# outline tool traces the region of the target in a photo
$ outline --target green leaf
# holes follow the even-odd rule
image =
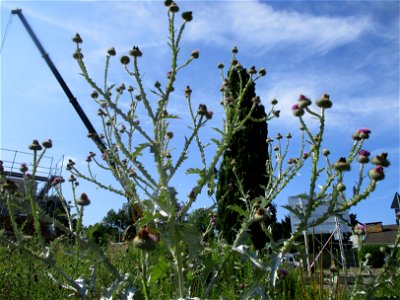
[[[217,146],[221,146],[219,145],[221,144],[219,140],[217,139],[212,138],[211,141],[214,142]]]
[[[187,176],[189,174],[202,174],[206,171],[204,169],[194,168],[189,168],[186,172]]]
[[[249,216],[249,213],[243,210],[240,206],[236,205],[228,205],[227,208],[232,210],[238,213],[246,218]]]
[[[148,283],[149,285],[154,283],[160,278],[168,272],[165,271],[167,271],[169,267],[168,263],[164,257],[163,256],[159,256],[159,260],[156,265],[151,265],[149,268],[149,272]]]
[[[138,228],[142,228],[143,227],[154,220],[160,217],[161,215],[159,213],[153,214],[151,212],[147,211],[143,214],[145,215],[139,219],[136,224],[137,229]]]
[[[149,146],[149,144],[147,143],[142,143],[144,144],[139,144],[136,148],[135,146],[135,150],[132,154],[133,159],[134,158],[138,156],[143,155],[141,153],[145,148]]]

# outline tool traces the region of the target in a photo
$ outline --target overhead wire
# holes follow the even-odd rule
[[[7,37],[8,36],[9,28],[12,22],[13,15],[11,12],[10,15],[6,28],[4,35],[2,39],[1,45],[0,48],[0,53],[2,52],[3,48],[4,45]]]

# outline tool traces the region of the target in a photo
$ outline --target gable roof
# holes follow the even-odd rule
[[[398,192],[397,191],[394,197],[391,205],[391,209],[399,209],[400,207],[400,196]]]
[[[393,224],[391,225],[383,225],[382,227],[382,231],[380,232],[375,232],[367,233],[366,238],[365,236],[364,244],[386,244],[391,245],[395,242],[398,230],[399,230],[399,226],[397,224]]]

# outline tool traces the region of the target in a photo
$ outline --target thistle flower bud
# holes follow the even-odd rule
[[[26,163],[22,163],[20,166],[20,169],[21,173],[26,173],[28,171],[28,167],[27,167]]]
[[[122,84],[116,88],[117,93],[121,94],[126,88],[124,83],[120,83]]]
[[[330,99],[328,94],[324,94],[321,98],[316,101],[316,105],[321,108],[327,109],[332,107],[332,103]]]
[[[217,68],[219,69],[223,69],[224,68],[224,64],[222,63],[218,63]]]
[[[254,220],[257,222],[259,222],[265,220],[268,216],[263,208],[258,208],[254,216]]]
[[[109,49],[108,49],[107,53],[109,54],[107,55],[114,56],[116,55],[116,51],[114,47],[113,47]]]
[[[126,132],[126,128],[125,125],[122,124],[120,127],[119,132],[121,133],[125,133]]]
[[[371,163],[377,165],[384,167],[388,167],[390,164],[390,163],[387,159],[388,153],[382,153],[371,159]]]
[[[279,132],[275,137],[275,139],[279,140],[282,139],[282,136]]]
[[[52,186],[56,186],[65,182],[65,179],[61,176],[54,176],[51,183]]]
[[[307,107],[312,103],[310,99],[303,95],[300,95],[298,102],[298,106],[303,109]]]
[[[346,188],[345,184],[344,184],[341,182],[339,182],[336,187],[336,188],[338,192],[342,192],[346,190]]]
[[[78,200],[77,199],[77,204],[81,206],[88,206],[91,202],[86,193],[82,193]]]
[[[274,117],[279,118],[280,114],[280,110],[273,110],[272,113],[274,116]]]
[[[132,50],[130,50],[129,54],[134,57],[140,57],[142,56],[142,52],[140,50],[137,46],[134,46]]]
[[[97,99],[99,96],[98,92],[97,91],[93,91],[91,94],[91,96],[93,99]]]
[[[164,5],[168,7],[172,4],[172,0],[165,0],[164,3]]]
[[[258,72],[260,76],[265,76],[266,74],[267,73],[265,68],[261,68],[261,70],[260,68]]]
[[[68,180],[70,182],[75,182],[77,180],[75,176],[71,174]]]
[[[151,251],[151,250],[155,249],[156,245],[157,236],[155,234],[151,234],[148,229],[144,228],[140,229],[137,235],[133,240],[132,242],[134,247],[146,251]]]
[[[252,102],[256,104],[260,104],[261,100],[260,102],[260,97],[258,96],[256,96],[252,98]]]
[[[174,137],[174,133],[172,132],[167,132],[166,134],[168,138],[168,139],[172,139]]]
[[[338,171],[340,172],[345,171],[349,171],[350,169],[351,168],[349,163],[347,161],[346,163],[346,158],[342,157],[339,160],[333,164],[333,168]]]
[[[357,153],[359,154],[357,158],[357,161],[360,163],[364,164],[369,162],[369,160],[370,152],[369,152],[365,150],[361,150]]]
[[[136,175],[135,169],[134,171],[131,167],[128,171],[128,176],[132,178],[136,177],[137,173]]]
[[[194,59],[198,59],[199,57],[199,52],[200,54],[199,50],[193,50],[191,54],[191,57]]]
[[[183,12],[182,15],[183,20],[187,22],[189,22],[193,20],[193,16],[191,11],[186,11],[188,12]]]
[[[237,54],[238,53],[238,49],[235,45],[235,47],[233,47],[231,51],[232,51],[233,54]]]
[[[33,140],[31,144],[28,147],[29,149],[34,151],[38,151],[42,150],[42,147],[37,140]]]
[[[52,148],[52,140],[50,139],[48,139],[44,141],[43,140],[42,144],[44,148],[48,148],[48,149]]]
[[[287,133],[286,136],[287,139],[291,139],[292,137],[291,133]]]
[[[169,6],[169,10],[171,13],[175,13],[179,12],[179,6],[173,1],[172,1]]]
[[[73,41],[74,42],[78,44],[83,42],[81,36],[80,37],[79,33],[76,33],[72,39]]]
[[[277,99],[273,99],[272,101],[271,99],[271,104],[273,105],[277,105],[278,104],[278,100]]]
[[[253,75],[257,73],[257,71],[255,67],[256,66],[253,66],[249,68],[248,73],[248,74]]]
[[[298,104],[294,104],[292,107],[292,111],[293,115],[297,117],[302,117],[300,116],[304,115],[304,111],[301,107],[300,108]]]
[[[371,180],[378,181],[383,180],[385,176],[384,174],[384,170],[382,166],[378,166],[373,169],[372,169],[368,172],[368,176],[369,176]]]
[[[187,86],[184,92],[186,97],[189,97],[191,95],[192,91],[190,87],[188,86]]]
[[[298,163],[298,159],[296,158],[290,158],[289,160],[288,158],[288,163],[289,165],[293,164],[297,164]]]
[[[160,87],[161,89],[161,83],[158,81],[157,80],[154,84],[155,88],[159,89]]]
[[[370,260],[372,258],[372,254],[370,253],[366,253],[365,255],[365,259],[368,260]]]
[[[79,50],[81,49],[78,49],[74,52],[73,57],[73,58],[78,60],[82,60],[84,57],[83,53]]]
[[[130,59],[129,57],[125,55],[124,57],[123,55],[120,59],[121,64],[125,65],[129,64],[130,60]]]
[[[364,128],[357,130],[352,136],[353,140],[359,141],[360,140],[364,139],[368,139],[371,132],[370,130],[366,128]]]
[[[197,114],[198,113],[200,115],[206,116],[207,114],[207,106],[203,104],[200,104],[198,108]]]
[[[325,147],[322,151],[322,153],[324,156],[328,156],[330,153],[331,152],[327,149]]]
[[[130,85],[129,85],[127,90],[129,91],[127,92],[131,92],[130,93],[134,91],[134,88]]]
[[[361,224],[357,224],[353,229],[354,233],[357,235],[365,235],[366,233],[366,226]]]

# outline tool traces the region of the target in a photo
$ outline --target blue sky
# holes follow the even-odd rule
[[[170,112],[180,114],[183,121],[172,125],[179,142],[187,132],[185,119],[188,115],[183,94],[186,84],[191,86],[195,105],[205,103],[214,113],[214,118],[202,134],[202,139],[206,141],[213,136],[211,128],[222,125],[223,110],[220,104],[220,77],[216,66],[220,61],[228,65],[231,57],[230,49],[236,45],[239,49],[238,60],[245,66],[265,67],[269,74],[257,83],[256,90],[267,110],[271,99],[278,98],[282,117],[269,123],[270,137],[289,132],[296,136],[299,121],[291,115],[291,107],[302,93],[313,100],[329,92],[334,106],[327,114],[328,127],[324,146],[331,150],[333,160],[346,155],[352,144],[351,135],[356,129],[367,127],[373,132],[364,147],[374,155],[388,151],[391,165],[386,171],[386,179],[378,185],[376,192],[367,200],[352,210],[362,222],[382,221],[386,224],[394,223],[394,212],[389,208],[394,195],[399,190],[399,1],[197,1],[177,2],[182,11],[192,10],[194,18],[185,31],[181,52],[183,61],[195,49],[200,49],[200,58],[178,76],[178,83],[171,103]],[[1,1],[1,36],[4,36],[11,9],[20,8],[71,90],[98,131],[102,126],[96,114],[98,106],[90,98],[91,89],[84,81],[72,56],[75,47],[70,38],[78,31],[84,40],[82,46],[88,68],[95,78],[101,80],[106,50],[112,46],[116,48],[118,57],[126,53],[136,44],[144,54],[140,62],[146,87],[151,88],[155,81],[166,82],[165,74],[169,71],[169,50],[166,45],[167,29],[166,9],[161,2],[155,1]],[[43,140],[51,137],[55,145],[48,154],[56,159],[63,155],[74,160],[85,171],[85,158],[95,147],[86,136],[86,130],[16,15],[12,20],[1,54],[1,132],[0,147],[25,151],[33,138]],[[79,192],[87,192],[92,201],[86,212],[86,225],[100,221],[110,208],[118,209],[125,200],[81,182]],[[307,172],[305,168],[276,200],[280,218],[287,213],[281,206],[287,203],[287,197],[308,191]],[[180,175],[175,181],[180,197],[184,200],[195,178]],[[111,68],[111,80],[117,83],[128,82],[117,58]],[[194,207],[208,206],[213,202],[202,195]],[[117,185],[107,174],[99,173],[99,178],[110,184]],[[198,165],[198,154],[193,150],[193,159],[187,164]],[[66,183],[64,189],[67,199],[72,196]],[[348,176],[347,187],[354,185],[354,178]],[[292,142],[295,151],[298,137]],[[146,126],[144,116],[141,123]]]

